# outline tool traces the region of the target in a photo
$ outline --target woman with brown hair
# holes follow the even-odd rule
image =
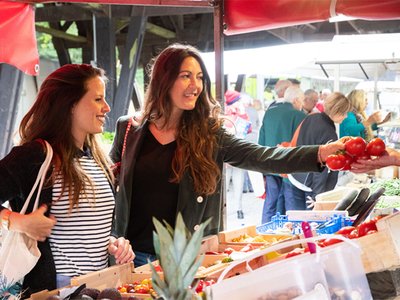
[[[28,294],[46,289],[50,290],[69,285],[71,277],[106,268],[110,254],[115,256],[117,263],[124,263],[132,260],[134,255],[127,239],[110,237],[115,201],[112,187],[113,177],[108,160],[97,141],[97,134],[102,132],[107,113],[111,110],[105,99],[105,88],[106,78],[103,70],[84,64],[70,64],[63,66],[52,73],[42,83],[36,101],[21,122],[19,130],[21,141],[19,146],[14,147],[8,155],[0,161],[0,203],[9,202],[11,210],[1,206],[1,216],[3,225],[9,230],[19,231],[38,241],[41,256],[35,267],[24,277],[23,286]],[[40,196],[39,208],[32,212],[33,203],[29,206],[26,214],[19,213],[32,187],[46,154],[43,140],[47,141],[53,149],[53,157],[50,170]]]
[[[117,199],[115,224],[117,232],[130,240],[136,253],[135,266],[147,263],[147,258],[155,259],[152,236],[154,229],[152,217],[165,221],[173,226],[178,212],[182,213],[185,223],[191,231],[195,231],[201,223],[210,218],[213,218],[205,231],[205,235],[218,233],[223,227],[223,210],[221,176],[224,162],[239,168],[269,173],[288,173],[296,171],[321,171],[321,165],[329,154],[344,148],[343,143],[339,142],[321,146],[309,146],[291,149],[262,147],[229,134],[222,128],[222,121],[219,117],[219,104],[211,97],[211,81],[199,52],[193,46],[174,44],[164,49],[155,59],[149,74],[150,81],[146,92],[143,118],[139,123],[127,128],[130,117],[126,116],[120,118],[117,123],[116,135],[111,152],[111,157],[114,162],[121,162],[120,184]]]

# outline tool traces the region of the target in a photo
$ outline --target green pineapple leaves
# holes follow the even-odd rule
[[[159,296],[167,300],[180,300],[191,299],[193,293],[189,288],[193,281],[195,275],[203,260],[203,255],[197,259],[205,228],[210,221],[210,219],[201,224],[198,230],[191,235],[185,225],[181,214],[179,213],[176,220],[175,230],[168,224],[164,221],[165,227],[157,219],[153,218],[153,222],[155,226],[156,232],[153,232],[153,239],[156,255],[159,260],[164,273],[164,280],[159,276],[154,267],[150,264],[152,271],[153,287]]]

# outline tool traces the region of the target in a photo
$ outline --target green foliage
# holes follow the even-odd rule
[[[101,138],[104,143],[108,144],[112,144],[114,139],[115,133],[116,132],[111,132],[105,131],[101,134]]]
[[[156,255],[159,260],[164,273],[164,281],[157,273],[153,265],[150,264],[152,272],[153,287],[160,297],[166,300],[184,300],[196,298],[193,292],[189,287],[192,283],[195,275],[203,260],[203,256],[197,258],[203,236],[204,230],[210,220],[208,220],[200,225],[198,230],[192,235],[185,226],[183,219],[179,212],[175,226],[175,230],[168,224],[164,221],[164,227],[157,219],[153,218],[153,222],[157,231],[153,233],[153,238]]]
[[[42,58],[53,60],[58,60],[57,52],[54,47],[52,40],[52,36],[50,34],[39,32],[37,32],[37,43],[39,55]],[[71,63],[82,63],[82,51],[79,47],[78,49],[68,49],[69,54],[71,58]],[[66,32],[73,35],[78,35],[78,31],[75,23],[73,23]],[[38,22],[37,25],[49,28],[48,22]],[[61,22],[62,25],[65,22]]]

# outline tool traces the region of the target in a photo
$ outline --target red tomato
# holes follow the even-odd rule
[[[354,239],[359,237],[358,232],[357,228],[356,230],[355,228],[348,236],[349,239]]]
[[[355,137],[345,142],[345,151],[350,155],[354,156],[358,156],[362,154],[365,151],[366,147],[366,143],[364,139],[360,137]]]
[[[157,273],[158,272],[163,272],[162,267],[159,265],[158,265],[154,266],[154,267]]]
[[[353,226],[347,226],[343,227],[335,233],[339,234],[344,235],[342,236],[348,237],[348,235],[356,228]]]
[[[366,152],[371,156],[380,156],[384,153],[386,146],[385,148],[385,144],[383,140],[379,138],[374,138],[367,144],[366,148]]]
[[[223,252],[224,253],[228,254],[229,255],[236,250],[232,249],[234,248],[229,247],[227,248],[225,248]]]
[[[351,156],[347,154],[344,154],[345,158],[345,166],[341,169],[344,170],[349,170],[351,169],[351,165],[354,160],[355,159]]]
[[[305,249],[303,248],[296,248],[294,249],[288,253],[286,254],[285,258],[289,258],[295,256],[305,253]]]
[[[195,290],[197,294],[198,293],[199,293],[203,291],[203,286],[204,288],[205,284],[204,280],[200,279],[197,285]]]
[[[332,154],[328,156],[326,160],[326,164],[330,170],[338,171],[342,169],[345,166],[346,160],[345,156],[342,154]]]
[[[329,246],[337,243],[344,242],[341,239],[329,238],[324,241],[324,246]]]
[[[355,157],[354,160],[354,162],[356,162],[360,159],[365,160],[367,160],[371,158],[369,154],[366,151],[360,155]]]
[[[208,251],[204,254],[209,255],[220,255],[220,253],[215,251]]]
[[[374,220],[370,220],[362,223],[358,226],[358,233],[359,237],[366,235],[370,230],[377,230],[376,223]]]

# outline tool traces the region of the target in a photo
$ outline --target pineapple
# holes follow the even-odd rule
[[[153,287],[161,299],[168,300],[178,300],[201,299],[201,297],[195,294],[194,288],[189,287],[192,283],[195,275],[203,260],[204,256],[197,258],[203,236],[204,230],[210,220],[208,220],[200,225],[199,229],[192,235],[185,226],[183,219],[179,212],[175,226],[175,230],[168,224],[164,220],[165,228],[157,219],[153,218],[153,222],[156,230],[153,234],[153,240],[156,254],[164,273],[164,278],[162,280],[151,263]]]

